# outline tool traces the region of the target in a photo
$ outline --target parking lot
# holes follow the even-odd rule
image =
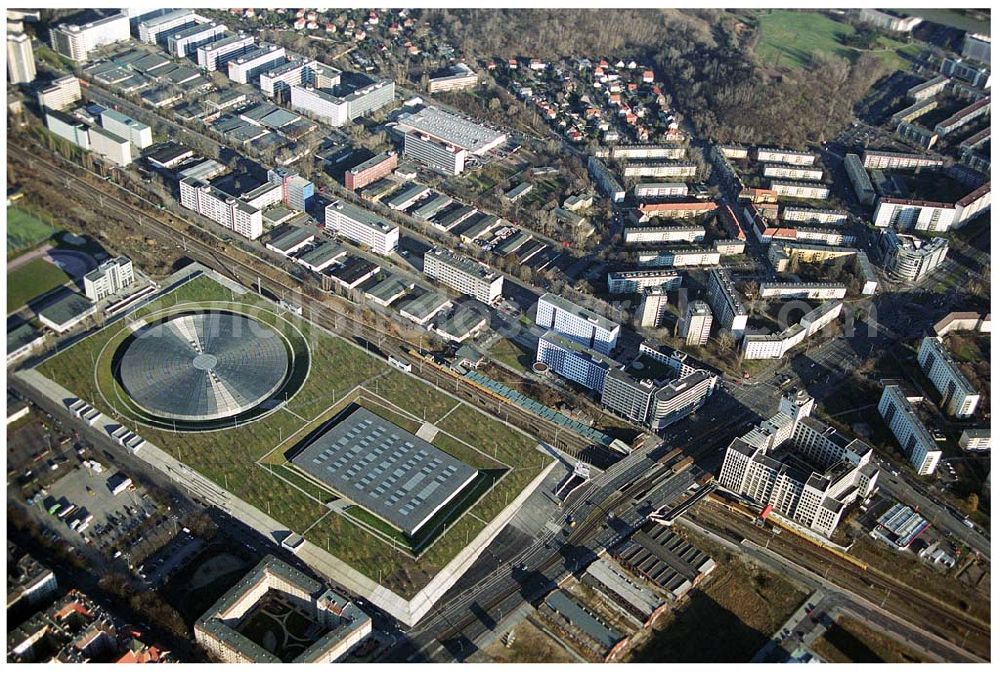
[[[131,487],[116,495],[111,492],[107,481],[116,473],[108,468],[99,471],[87,465],[81,465],[51,485],[48,496],[37,503],[45,512],[57,504],[63,509],[70,505],[76,506],[75,510],[62,518],[58,517],[59,510],[43,516],[50,528],[77,546],[91,546],[93,550],[115,559],[122,557],[126,563],[134,566],[177,533],[180,525],[172,514],[163,512],[144,491]],[[89,523],[82,532],[73,530],[70,525],[75,521],[83,522],[89,518]]]

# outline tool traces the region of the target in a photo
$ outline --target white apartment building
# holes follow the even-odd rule
[[[759,287],[759,297],[764,298],[797,299],[841,299],[845,297],[847,288],[843,284],[828,282],[812,282],[808,283],[796,282],[760,282]]]
[[[116,294],[132,285],[135,281],[133,265],[130,259],[125,256],[119,256],[100,264],[97,268],[85,274],[84,281],[85,295],[93,302],[97,302],[105,298]]]
[[[269,97],[284,96],[292,86],[299,86],[312,84],[314,80],[314,73],[319,65],[316,61],[307,59],[294,59],[265,72],[260,75],[259,85],[263,93]]]
[[[889,10],[884,11],[866,8],[859,9],[858,17],[861,22],[873,25],[888,31],[899,32],[910,32],[924,20],[920,16],[909,16],[895,11]]]
[[[268,71],[285,62],[286,58],[284,47],[273,45],[262,45],[255,49],[227,62],[228,74],[229,78],[237,83],[258,85],[261,73]]]
[[[13,84],[29,83],[36,78],[36,71],[32,44],[29,35],[8,31],[7,42],[8,83]]]
[[[927,336],[922,341],[918,354],[918,360],[923,370],[942,396],[939,405],[946,414],[961,419],[970,417],[974,414],[980,399],[980,395],[962,372],[958,364],[948,352],[939,338]]]
[[[596,157],[592,156],[588,158],[588,172],[591,177],[605,195],[614,203],[620,203],[624,201],[625,197],[625,189],[606,165]]]
[[[477,261],[441,248],[435,248],[424,255],[424,274],[461,293],[472,297],[490,306],[501,296],[503,287],[503,277]]]
[[[927,241],[907,234],[897,233],[894,229],[888,228],[883,233],[879,243],[883,251],[886,269],[889,275],[895,279],[910,282],[918,281],[942,264],[946,258],[949,248],[947,240],[938,236]]]
[[[959,444],[960,448],[966,451],[977,452],[987,451],[991,449],[991,430],[987,428],[979,429],[964,429],[960,437]]]
[[[466,150],[442,143],[424,134],[408,132],[404,134],[404,141],[403,156],[416,160],[423,165],[448,175],[459,175],[464,171],[466,158],[468,154]]]
[[[763,169],[763,176],[774,178],[783,178],[799,180],[806,180],[815,181],[822,180],[824,172],[823,168],[780,164],[764,164]]]
[[[935,168],[943,166],[944,161],[921,154],[866,150],[863,157],[863,166],[867,169],[902,169]]]
[[[151,44],[164,41],[164,35],[175,29],[183,28],[196,23],[208,23],[207,19],[198,15],[192,9],[177,9],[161,15],[145,19],[138,23],[138,33],[140,41]]]
[[[602,392],[608,371],[619,368],[619,364],[600,352],[588,348],[553,331],[548,331],[539,338],[536,357],[537,361],[545,363],[556,373],[598,393]]]
[[[720,326],[732,332],[735,337],[741,336],[745,330],[749,314],[740,294],[732,280],[730,273],[724,269],[712,269],[710,273],[707,288],[707,300]]]
[[[679,288],[682,282],[682,277],[678,272],[662,270],[628,270],[630,271],[608,272],[608,286],[610,294],[629,294],[641,292],[646,288],[655,287],[662,287],[668,290]]]
[[[845,211],[807,208],[795,206],[785,206],[781,212],[781,218],[783,222],[791,222],[814,223],[839,226],[847,225],[849,214]]]
[[[919,475],[933,475],[942,453],[936,443],[922,423],[902,387],[891,380],[883,381],[884,387],[878,406],[878,410],[894,435],[901,448],[902,452],[908,459]]]
[[[680,268],[687,267],[708,267],[720,265],[721,255],[720,251],[714,248],[692,247],[678,247],[674,248],[651,251],[639,251],[637,254],[639,266],[668,267]]]
[[[686,183],[638,183],[634,188],[634,195],[637,200],[671,197],[680,197],[687,196],[688,192],[688,187]]]
[[[127,138],[123,138],[105,129],[96,126],[89,129],[90,144],[93,151],[119,166],[128,166],[132,161],[132,147],[130,142]]]
[[[101,116],[101,125],[108,131],[120,137],[127,139],[139,149],[143,149],[153,144],[152,131],[151,127],[115,110],[109,108],[102,111]]]
[[[748,334],[743,337],[743,358],[747,360],[782,358],[788,351],[804,341],[835,320],[840,314],[844,304],[836,300],[831,300],[806,313],[799,322],[778,333],[766,334]]]
[[[610,354],[616,345],[620,331],[620,325],[592,311],[551,293],[546,293],[540,297],[536,307],[535,324],[547,330],[554,331],[580,344],[605,355]]]
[[[696,300],[688,303],[683,316],[679,324],[679,335],[685,339],[685,345],[703,346],[709,341],[713,318],[709,305],[702,301]]]
[[[814,154],[808,152],[774,148],[761,147],[756,149],[756,160],[761,163],[774,163],[789,164],[803,166],[811,166],[815,163],[816,157]]]
[[[787,196],[808,199],[815,199],[819,200],[828,198],[829,194],[829,188],[821,183],[799,182],[772,180],[769,187],[780,196]]]
[[[624,232],[624,242],[628,244],[636,243],[699,242],[704,240],[706,232],[704,227],[697,225],[667,225],[663,226],[637,227],[625,227]]]
[[[53,49],[60,54],[79,64],[88,61],[92,52],[105,45],[129,39],[129,18],[124,14],[119,13],[93,22],[81,25],[71,24],[62,24],[51,29],[50,33]]]
[[[262,214],[260,210],[211,186],[207,182],[190,177],[180,181],[181,205],[195,211],[246,238],[254,241],[263,234]]]
[[[669,302],[668,291],[662,286],[643,288],[639,305],[635,315],[641,327],[657,327],[663,325],[666,317],[669,313]]]
[[[213,71],[226,64],[228,60],[235,58],[255,48],[256,39],[252,36],[238,35],[232,35],[198,47],[196,51],[198,65],[206,70]]]
[[[697,168],[695,164],[679,162],[635,161],[625,163],[623,167],[623,176],[628,177],[656,177],[677,178],[694,177],[697,173]]]
[[[325,208],[325,228],[336,233],[340,236],[365,246],[379,255],[387,256],[398,248],[399,236],[399,227],[370,211],[342,201],[336,201]]]
[[[50,85],[42,89],[38,93],[39,106],[44,109],[64,110],[77,101],[81,100],[81,90],[79,78],[69,75],[52,81]]]
[[[879,472],[872,460],[875,451],[861,440],[848,438],[810,417],[815,401],[801,390],[780,400],[778,413],[742,436],[734,439],[728,447],[719,476],[719,486],[737,494],[748,497],[762,506],[770,505],[775,513],[828,537],[832,535],[848,506],[859,498],[868,498],[875,489]]]
[[[182,58],[195,55],[198,48],[216,41],[226,32],[226,26],[210,22],[197,24],[176,31],[169,31],[167,39],[167,50],[170,55],[176,58]]]
[[[685,417],[704,405],[715,390],[718,382],[718,376],[704,370],[698,370],[672,381],[660,388],[653,394],[650,421],[650,427],[654,432],[658,432]]]

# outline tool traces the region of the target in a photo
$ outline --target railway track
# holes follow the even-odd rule
[[[84,179],[78,172],[85,170],[72,164],[73,169],[58,165],[27,147],[32,163],[23,166],[25,159],[22,155],[14,155],[8,159],[22,164],[23,170],[47,172],[64,192],[69,192],[82,205],[95,205],[95,190],[101,209],[137,223],[140,227],[183,248],[187,256],[249,287],[259,278],[270,286],[269,290],[290,292],[309,311],[311,320],[328,329],[340,333],[347,324],[354,333],[373,345],[389,346],[401,357],[406,357],[406,347],[420,349],[422,344],[386,332],[353,312],[306,295],[302,290],[302,283],[290,273],[258,258],[251,263],[222,249],[226,242],[213,232],[172,214],[183,226],[190,226],[210,236],[215,246],[161,218],[157,209],[159,205],[118,185],[104,181],[94,184]],[[508,404],[504,411],[507,420],[530,434],[534,435],[578,458],[584,457],[593,444],[563,427],[531,414],[512,404]],[[482,408],[492,410],[495,404],[462,377],[449,375],[432,368],[421,368],[420,374],[422,378]],[[124,192],[133,203],[107,190],[111,184],[117,192]],[[137,217],[137,207],[149,210]],[[331,296],[330,300],[347,302]]]

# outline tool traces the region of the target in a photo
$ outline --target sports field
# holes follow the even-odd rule
[[[826,53],[849,59],[855,58],[861,51],[843,44],[839,38],[852,35],[856,32],[851,25],[837,21],[819,12],[774,9],[764,10],[757,14],[761,29],[761,37],[756,49],[757,57],[764,66],[782,69],[798,69],[808,66],[814,54]],[[908,44],[882,37],[880,41],[880,49],[872,50],[890,66],[897,69],[906,69],[909,63],[902,55],[913,56],[921,50],[918,44]]]
[[[72,279],[57,266],[40,257],[27,262],[7,274],[7,302],[8,312],[15,311],[33,299],[47,293]]]
[[[53,226],[23,209],[9,206],[7,210],[7,259],[9,260],[24,252],[33,248],[51,236],[56,231]]]
[[[38,371],[91,403],[110,417],[118,414],[122,389],[111,373],[111,359],[118,345],[130,334],[127,323],[177,310],[205,308],[237,310],[286,332],[292,322],[309,346],[310,373],[299,390],[283,405],[261,418],[219,431],[189,433],[139,426],[140,435],[214,482],[402,596],[411,597],[539,474],[551,459],[535,450],[536,440],[409,375],[395,369],[351,343],[287,313],[282,316],[276,306],[252,294],[236,296],[207,276],[199,276],[129,316],[104,328],[40,365]],[[474,506],[426,526],[436,530],[433,542],[419,550],[379,528],[377,519],[356,512],[334,513],[326,505],[334,495],[285,466],[284,453],[305,435],[351,403],[361,403],[408,430],[416,430],[425,419],[441,429],[433,444],[478,468],[490,481],[480,482]]]

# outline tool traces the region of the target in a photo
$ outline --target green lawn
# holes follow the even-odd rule
[[[30,301],[68,282],[72,279],[58,267],[42,258],[36,258],[22,265],[7,275],[7,294],[8,312],[17,310]]]
[[[843,44],[839,38],[855,34],[854,28],[846,23],[841,23],[817,11],[765,10],[758,14],[761,30],[761,37],[757,47],[757,56],[764,66],[792,69],[807,67],[815,53],[828,53],[845,58],[852,59],[861,52]],[[906,69],[908,62],[901,55],[915,56],[921,50],[918,44],[910,44],[881,37],[882,49],[875,52],[893,68]]]
[[[529,369],[535,360],[535,355],[517,343],[512,340],[506,339],[499,339],[489,353],[494,360],[520,372]]]
[[[535,449],[536,441],[463,403],[432,389],[428,384],[392,369],[384,362],[304,321],[294,326],[310,345],[310,369],[307,380],[284,409],[227,430],[183,434],[154,428],[141,428],[141,435],[219,485],[298,532],[308,530],[306,538],[396,592],[410,597],[513,499],[550,461]],[[432,422],[448,414],[439,426],[455,438],[440,433],[434,444],[479,468],[507,470],[501,481],[414,560],[350,520],[330,514],[324,503],[330,495],[278,466],[273,470],[256,464],[265,453],[280,445],[285,448],[330,416],[326,410],[362,382],[368,391],[389,401],[395,410],[380,403],[376,411],[414,431],[423,415]],[[123,393],[111,373],[110,362],[117,347],[130,333],[119,320],[44,362],[38,371],[108,413],[113,413],[105,399],[114,400]],[[192,308],[239,309],[286,332],[288,322],[272,313],[275,306],[252,294],[235,297],[207,276],[193,279],[137,312],[135,318],[154,316],[180,304],[191,303]],[[489,453],[485,455],[457,441],[455,437]],[[92,362],[98,362],[96,382]]]
[[[34,215],[18,207],[7,207],[7,260],[12,259],[18,255],[31,249],[47,239],[56,231],[53,226]]]

